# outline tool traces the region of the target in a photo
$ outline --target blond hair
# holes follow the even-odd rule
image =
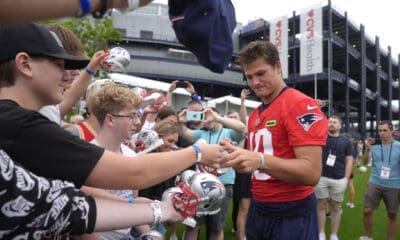
[[[166,119],[159,121],[154,125],[153,130],[157,132],[157,133],[160,137],[172,134],[178,133],[178,127],[177,123],[169,119]]]
[[[91,114],[94,114],[101,126],[104,122],[105,116],[110,113],[116,113],[128,107],[139,108],[142,101],[140,97],[130,89],[121,85],[117,85],[113,83],[105,83],[101,88],[98,93],[93,95],[89,97],[88,102],[88,106],[90,105]]]

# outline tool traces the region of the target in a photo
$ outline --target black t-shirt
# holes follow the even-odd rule
[[[10,100],[0,100],[0,148],[4,150],[12,159],[31,171],[35,174],[49,178],[54,178],[71,181],[79,188],[82,186],[104,152],[104,149],[84,141],[66,131],[59,126],[36,111],[28,110],[21,107],[15,102]]]
[[[323,167],[322,165],[322,176],[329,178],[336,179],[340,179],[345,177],[345,156],[353,156],[353,147],[349,139],[343,136],[334,137],[332,136],[328,136],[327,143],[323,149],[322,160]],[[333,167],[327,165],[327,159],[329,154],[332,154],[336,156],[335,163]]]

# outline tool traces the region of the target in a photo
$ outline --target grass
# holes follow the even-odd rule
[[[353,181],[356,193],[355,198],[355,208],[351,209],[345,206],[348,200],[348,192],[346,191],[344,200],[342,204],[343,210],[339,232],[339,239],[346,240],[358,240],[360,236],[364,235],[363,214],[363,202],[365,189],[370,175],[370,169],[369,167],[367,173],[362,173],[355,169]],[[378,240],[387,238],[387,216],[384,204],[382,200],[379,207],[374,214],[373,238]],[[231,215],[232,207],[232,203],[228,213],[225,229],[225,240],[232,240],[236,239],[235,235],[231,233],[232,225]],[[181,238],[184,228],[183,224],[179,224],[177,228],[177,236]],[[327,237],[330,233],[330,222],[328,218],[325,226]],[[199,239],[205,239],[205,230],[202,226]],[[398,231],[395,239],[400,239],[400,231]],[[169,232],[167,232],[167,240],[169,239]]]

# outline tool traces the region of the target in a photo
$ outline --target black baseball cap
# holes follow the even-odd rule
[[[19,52],[25,52],[31,55],[41,55],[65,60],[65,69],[81,69],[88,65],[90,59],[83,58],[78,56],[71,55],[66,53],[61,41],[53,31],[49,30],[46,26],[34,23],[27,24],[8,26],[0,26],[0,62],[2,62],[14,59]]]

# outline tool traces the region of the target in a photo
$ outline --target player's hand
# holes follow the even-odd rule
[[[224,158],[221,163],[221,167],[232,167],[236,169],[238,171],[242,173],[250,173],[259,168],[260,164],[259,155],[259,153],[250,151],[239,147],[237,147],[227,141],[223,141],[220,143],[228,154],[225,156],[225,160]]]

